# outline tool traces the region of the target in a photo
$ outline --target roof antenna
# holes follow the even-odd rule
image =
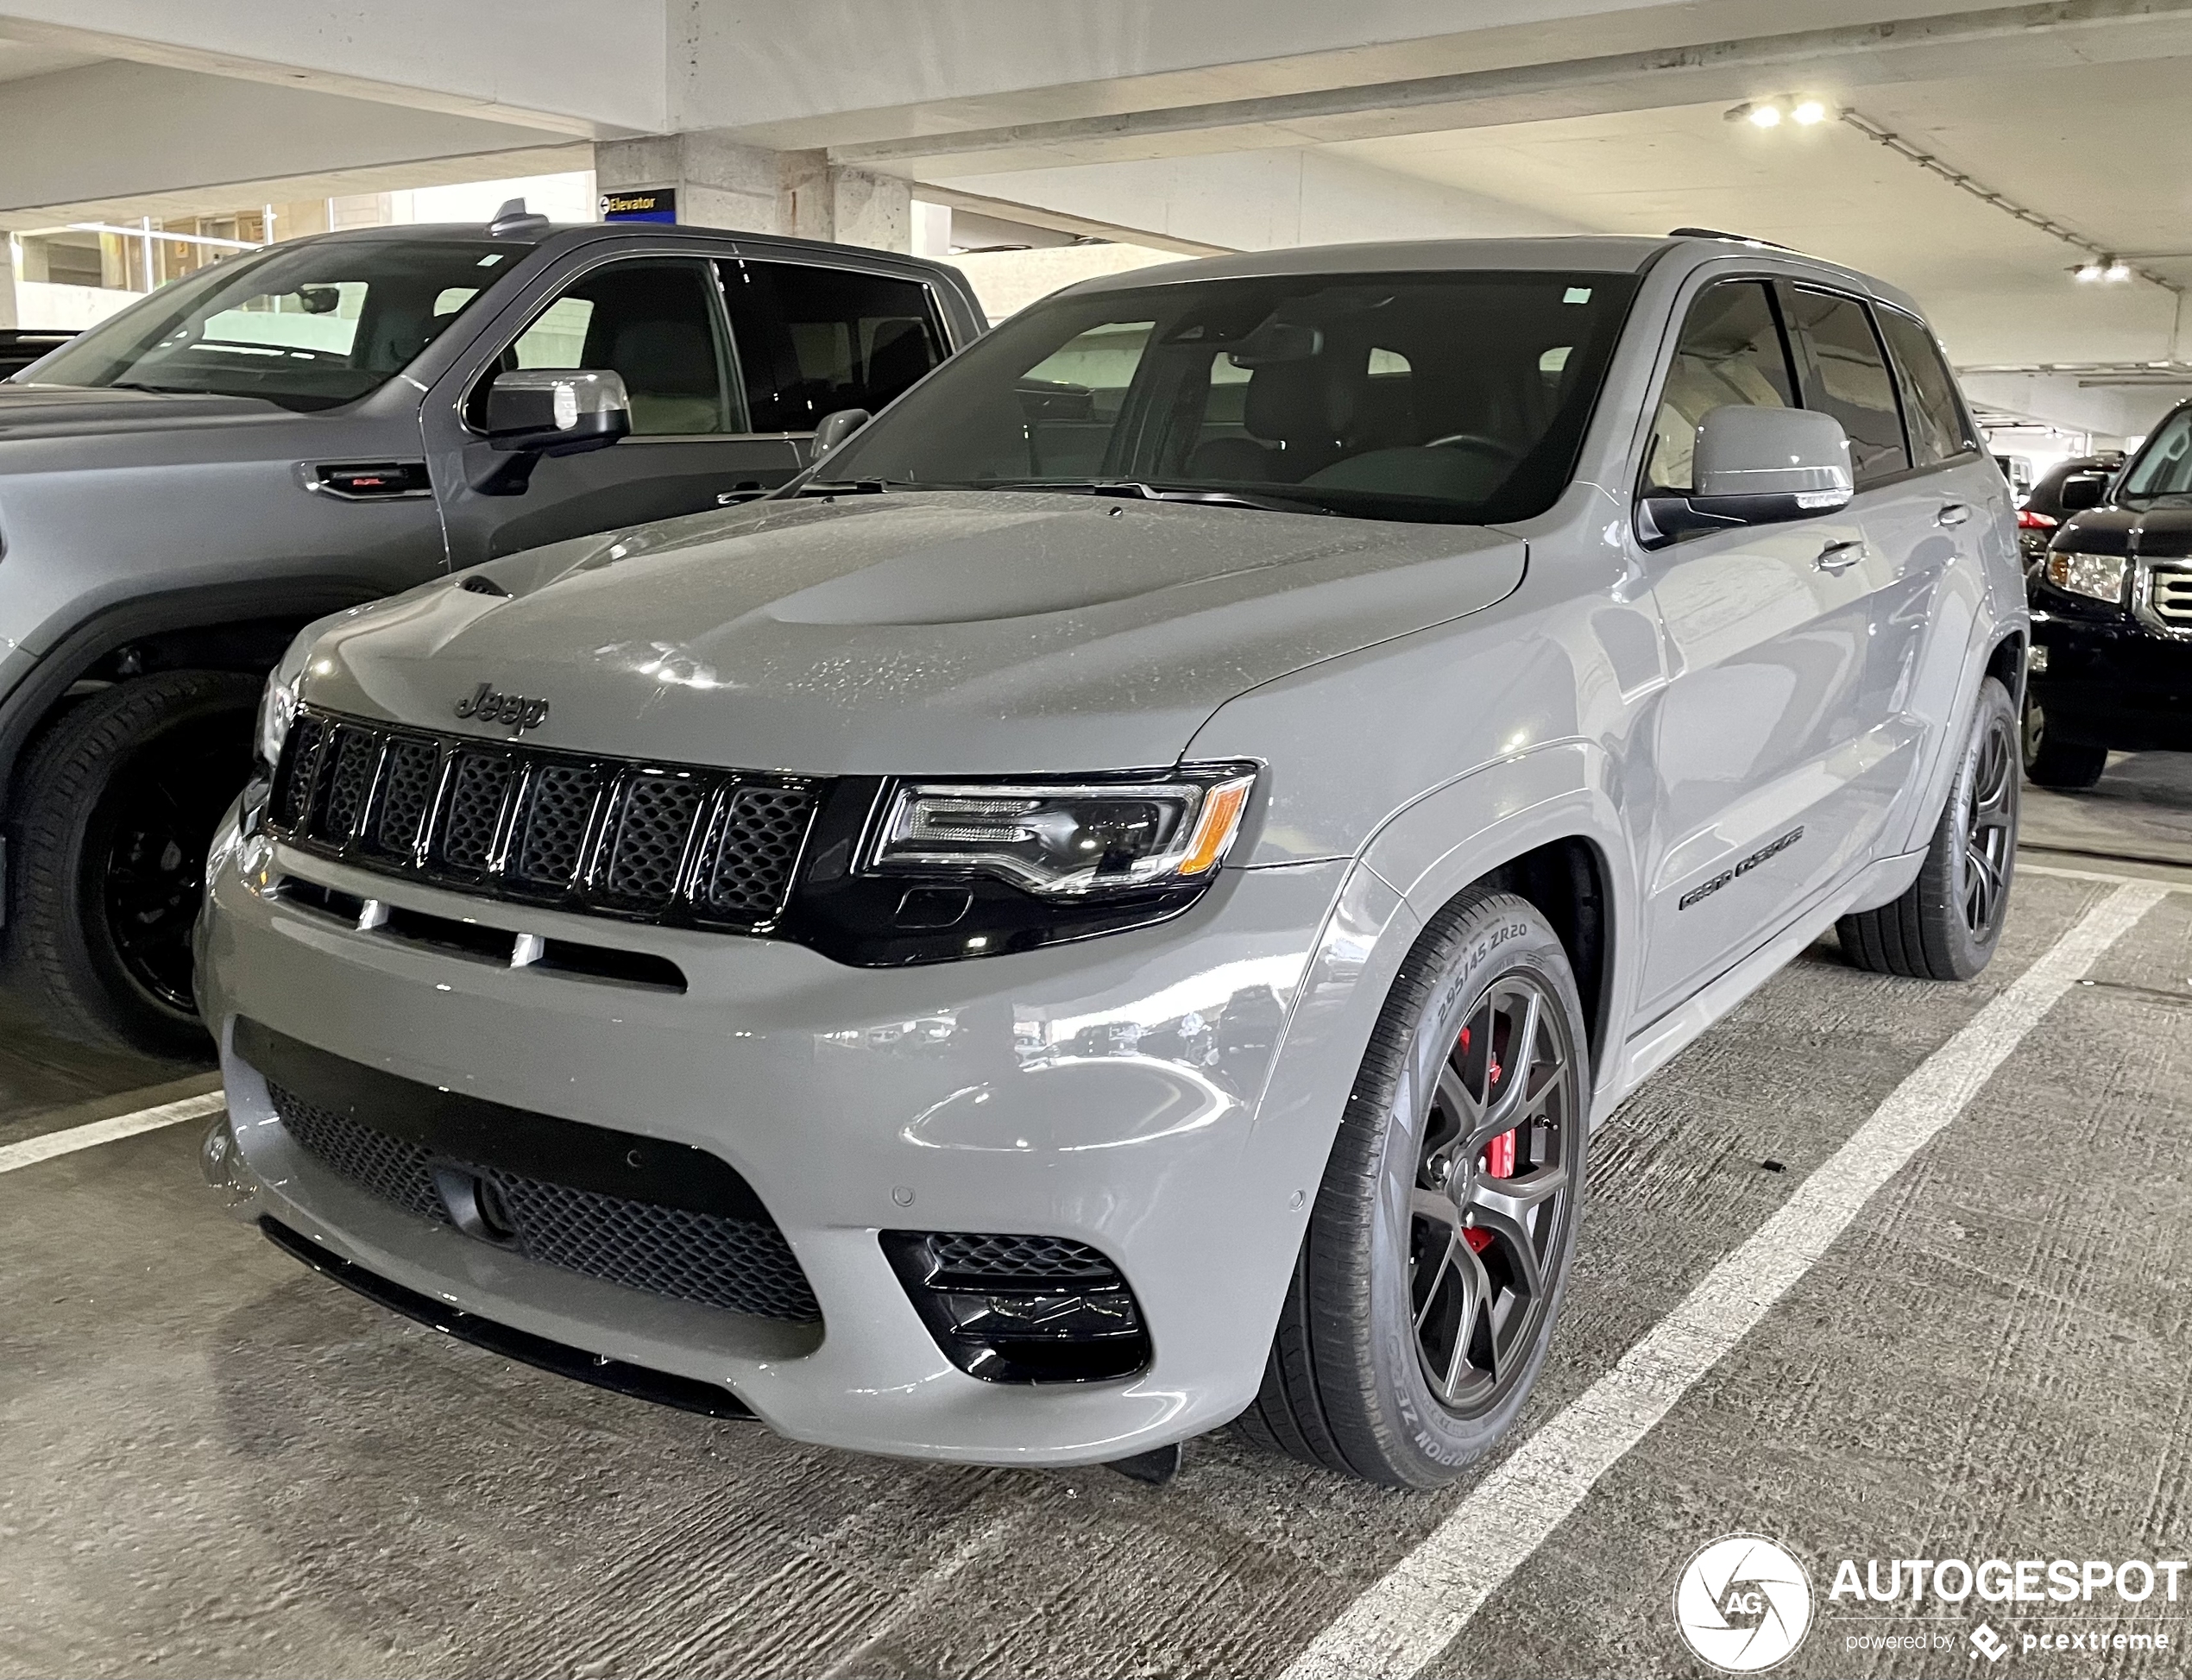
[[[527,211],[526,198],[520,197],[507,200],[497,211],[488,223],[487,231],[492,236],[544,234],[550,230],[551,223],[546,216]]]

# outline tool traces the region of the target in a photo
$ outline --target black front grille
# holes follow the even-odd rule
[[[808,1324],[820,1318],[819,1308],[798,1262],[774,1223],[620,1197],[542,1179],[502,1167],[442,1155],[268,1080],[269,1096],[285,1129],[310,1155],[380,1200],[441,1224],[456,1224],[436,1174],[459,1174],[491,1186],[498,1213],[507,1224],[506,1244],[532,1260],[650,1293],[772,1318]]]
[[[422,876],[457,889],[612,916],[748,930],[768,928],[781,916],[818,803],[818,788],[810,782],[735,771],[651,765],[375,726],[319,714],[300,713],[290,730],[268,809],[273,827],[301,848],[381,872]]]

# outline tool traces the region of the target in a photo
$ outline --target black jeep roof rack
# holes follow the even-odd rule
[[[1790,249],[1777,242],[1744,234],[1703,227],[1683,226],[1670,230],[1666,236],[1670,238],[1694,237],[1728,240],[1767,246],[1775,249]]]

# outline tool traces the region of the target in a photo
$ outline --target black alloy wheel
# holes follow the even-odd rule
[[[2014,871],[2019,799],[2018,713],[2001,682],[1991,676],[1981,681],[1972,723],[1949,792],[1915,881],[1888,903],[1841,917],[1836,929],[1845,958],[1858,967],[1916,978],[1958,981],[1974,977],[1991,960],[2006,917]]]
[[[2077,790],[2093,786],[2105,771],[2108,749],[2062,739],[2048,729],[2044,708],[2028,686],[2020,723],[2020,755],[2024,774],[2037,785],[2063,790]]]
[[[87,892],[95,880],[106,939],[125,974],[158,1004],[180,1015],[193,1016],[192,934],[204,896],[208,841],[225,809],[250,775],[249,745],[230,719],[216,717],[185,724],[148,744],[126,761],[93,815],[83,859]]]
[[[169,1055],[204,1055],[211,1048],[193,1000],[192,936],[204,892],[206,856],[221,815],[249,779],[256,679],[243,673],[173,671],[128,680],[79,701],[51,727],[28,757],[16,794],[15,897],[8,934],[13,956],[34,977],[54,1027],[69,1036]]]
[[[1572,1211],[1567,1145],[1578,1123],[1579,1090],[1572,1050],[1553,1026],[1557,1004],[1540,981],[1520,971],[1496,983],[1463,1027],[1437,1076],[1422,1128],[1415,1186],[1411,1197],[1411,1294],[1417,1351],[1427,1382],[1443,1406],[1462,1418],[1479,1418],[1497,1406],[1523,1369],[1549,1307],[1548,1257],[1559,1254]]]
[[[1389,1486],[1429,1489],[1451,1484],[1513,1426],[1548,1355],[1577,1239],[1588,1141],[1587,1030],[1566,948],[1536,904],[1492,885],[1465,890],[1432,918],[1400,967],[1369,1043],[1317,1191],[1257,1400],[1236,1425],[1248,1440],[1325,1468]]]
[[[1969,751],[1972,762],[1968,775],[1960,779],[1961,840],[1958,888],[1966,927],[1975,940],[1990,944],[1997,935],[2008,898],[2008,882],[2015,837],[2017,780],[2021,758],[2012,739],[2010,719],[1990,712]]]

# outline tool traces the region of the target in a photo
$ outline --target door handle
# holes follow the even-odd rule
[[[1814,559],[1815,567],[1823,572],[1839,573],[1863,561],[1867,557],[1867,549],[1862,538],[1829,543]]]
[[[1943,506],[1937,512],[1935,521],[1939,526],[1950,527],[1961,525],[1969,519],[1973,511],[1968,505],[1951,503]]]

